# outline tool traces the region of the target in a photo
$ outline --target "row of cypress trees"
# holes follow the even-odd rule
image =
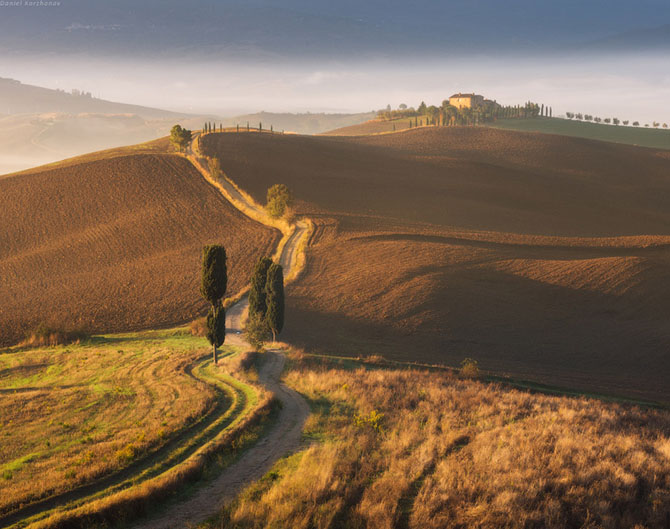
[[[259,326],[262,335],[271,333],[274,341],[283,328],[285,309],[283,268],[266,257],[261,257],[255,265],[251,277],[251,283],[249,295],[249,320]],[[207,339],[213,347],[214,364],[218,363],[217,350],[225,341],[226,328],[225,309],[222,302],[227,288],[227,257],[225,249],[222,245],[207,245],[203,247],[200,293],[211,305],[206,319]]]

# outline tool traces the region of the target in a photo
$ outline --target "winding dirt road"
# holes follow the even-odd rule
[[[278,349],[266,352],[266,360],[259,373],[259,382],[276,396],[281,403],[281,410],[274,426],[258,443],[244,453],[240,459],[221,473],[217,478],[198,489],[194,495],[182,502],[170,505],[156,517],[134,526],[143,529],[163,529],[188,527],[203,521],[220,510],[226,503],[230,501],[247,485],[263,476],[278,459],[299,448],[303,425],[310,411],[307,403],[298,393],[284,385],[280,379],[286,357]],[[295,268],[301,241],[308,235],[309,224],[299,220],[294,226],[283,232],[285,239],[279,259],[286,277],[291,275]],[[241,333],[248,308],[248,300],[246,296],[227,310],[226,321],[227,330],[226,345],[247,345]],[[218,183],[225,188],[224,196],[243,213],[254,212],[253,218],[261,223],[266,215],[263,208],[252,202],[227,179],[219,179]],[[208,181],[212,181],[203,159],[198,157],[196,166]],[[268,219],[267,225],[275,225]]]

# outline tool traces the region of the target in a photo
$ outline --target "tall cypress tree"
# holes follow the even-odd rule
[[[269,267],[272,265],[272,260],[267,257],[260,257],[256,263],[251,276],[249,296],[249,316],[252,317],[258,315],[265,319],[266,310],[267,308],[266,301],[266,285]]]
[[[207,320],[207,337],[213,347],[214,362],[217,363],[217,348],[225,342],[225,310],[221,304],[221,300],[225,294],[227,286],[227,268],[225,248],[221,245],[207,245],[203,247],[201,282],[200,291],[202,295],[211,305]]]
[[[215,306],[211,306],[207,316],[207,329],[206,336],[208,340],[213,347],[214,362],[218,364],[217,351],[217,347],[220,347],[225,342],[226,326],[225,318],[226,318],[225,308],[220,304]]]
[[[276,335],[282,331],[284,323],[284,311],[285,313],[284,297],[283,271],[281,265],[273,263],[268,269],[266,287],[266,302],[267,306],[266,319],[267,324],[273,335],[273,341],[276,341]]]

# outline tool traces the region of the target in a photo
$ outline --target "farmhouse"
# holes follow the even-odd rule
[[[484,102],[484,97],[480,95],[472,94],[463,94],[460,93],[452,95],[449,99],[449,103],[450,105],[460,109],[463,108],[474,108],[478,107],[483,106]]]

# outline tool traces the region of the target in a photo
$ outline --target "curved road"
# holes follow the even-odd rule
[[[194,495],[182,502],[170,505],[156,517],[134,526],[143,529],[171,529],[191,526],[203,521],[220,510],[226,503],[230,501],[247,485],[263,476],[278,459],[300,447],[303,425],[310,412],[308,404],[298,393],[284,385],[280,380],[285,360],[284,356],[278,349],[266,352],[266,360],[259,373],[259,382],[276,396],[282,406],[275,425],[261,440],[243,454],[240,459],[221,473],[217,478],[198,489]],[[248,308],[248,300],[246,296],[229,308],[226,315],[226,344],[248,346],[241,333]],[[300,242],[307,234],[309,227],[304,221],[298,221],[291,233],[283,232],[288,238],[281,252],[279,261],[283,268],[285,276],[289,276],[295,267]],[[251,202],[226,179],[221,179],[220,183],[233,198],[230,202],[244,213],[246,207],[262,217],[267,215],[263,208]],[[199,159],[194,164],[207,180],[211,180],[203,160]]]

